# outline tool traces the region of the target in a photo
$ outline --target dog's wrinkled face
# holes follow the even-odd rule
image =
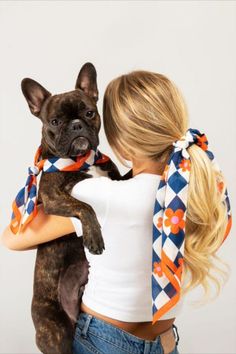
[[[98,133],[100,126],[100,118],[94,101],[90,98],[81,90],[74,90],[74,91],[59,95],[52,96],[48,101],[42,113],[43,131],[43,137],[49,147],[50,146],[60,157],[69,156],[74,156],[86,153],[89,149],[98,147],[99,142],[98,137]]]
[[[100,117],[97,110],[96,103],[98,99],[98,93],[96,79],[96,71],[94,67],[91,63],[86,63],[80,70],[76,83],[75,90],[60,94],[53,95],[35,81],[27,78],[22,81],[22,90],[31,111],[34,115],[41,119],[43,124],[42,133],[42,145],[46,145],[48,150],[54,155],[60,157],[65,157],[83,155],[90,149],[96,149],[99,143],[98,133],[100,129]]]

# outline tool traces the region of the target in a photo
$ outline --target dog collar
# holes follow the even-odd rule
[[[24,187],[20,190],[12,204],[12,215],[10,225],[11,231],[15,234],[21,229],[23,230],[28,223],[37,215],[37,189],[38,185],[37,181],[37,177],[42,170],[45,173],[51,173],[61,171],[65,172],[68,171],[80,171],[87,170],[90,166],[104,163],[110,160],[110,158],[104,154],[102,154],[97,148],[96,150],[90,149],[85,155],[72,158],[62,158],[54,157],[47,159],[42,159],[42,145],[37,150],[34,160],[34,165],[28,168],[28,176]]]

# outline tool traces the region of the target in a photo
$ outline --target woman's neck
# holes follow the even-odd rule
[[[151,173],[155,174],[162,175],[162,174],[164,170],[164,164],[156,161],[150,160],[145,159],[145,160],[136,159],[132,159],[132,163],[133,167],[132,166],[133,176],[134,176],[140,173]]]

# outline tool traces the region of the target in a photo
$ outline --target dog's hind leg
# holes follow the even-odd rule
[[[32,317],[36,331],[36,343],[40,351],[44,354],[72,354],[73,329],[70,320],[59,304],[58,297],[58,282],[61,268],[63,267],[66,253],[66,244],[71,240],[75,239],[75,237],[65,236],[67,241],[63,242],[63,238],[39,245],[38,248],[35,268],[34,289],[34,293],[32,301],[31,310]]]
[[[59,309],[57,304],[52,304],[51,302],[43,305],[39,304],[40,308],[35,311],[35,307],[37,306],[37,303],[34,303],[34,314],[33,319],[34,323],[37,323],[36,336],[36,343],[40,351],[44,354],[73,354],[72,347],[74,332],[74,328],[71,322],[66,314],[63,310]]]
[[[81,299],[84,290],[84,286],[87,282],[88,274],[88,263],[86,259],[85,260],[77,261],[77,263],[69,265],[67,268],[63,269],[60,275],[58,289],[58,294],[59,302],[61,306],[68,316],[70,318],[71,322],[75,324],[78,316]]]

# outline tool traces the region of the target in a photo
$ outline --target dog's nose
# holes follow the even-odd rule
[[[76,119],[72,121],[71,122],[71,130],[76,131],[81,131],[83,128],[83,124],[82,126],[81,120],[77,119]]]

